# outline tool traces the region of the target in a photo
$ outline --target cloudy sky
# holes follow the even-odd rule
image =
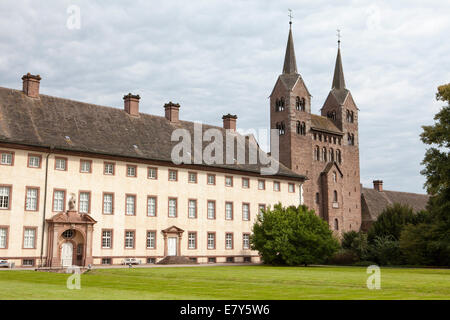
[[[267,128],[269,123],[268,97],[281,71],[288,31],[288,7],[293,10],[293,32],[298,68],[312,95],[312,111],[318,113],[330,89],[336,53],[336,29],[341,28],[343,61],[347,87],[351,90],[359,109],[361,180],[364,186],[370,186],[373,179],[383,179],[385,189],[423,193],[424,178],[419,174],[425,149],[419,138],[421,125],[433,123],[433,116],[443,104],[435,101],[436,86],[450,82],[450,5],[449,1],[309,1],[150,1],[34,0],[0,0],[0,87],[21,88],[21,76],[27,72],[42,75],[41,93],[121,108],[123,95],[129,92],[140,94],[142,112],[163,115],[163,105],[170,100],[181,104],[180,117],[186,120],[200,120],[207,123],[221,125],[221,116],[226,113],[237,114],[239,128]],[[76,19],[78,9],[80,14],[79,29]]]

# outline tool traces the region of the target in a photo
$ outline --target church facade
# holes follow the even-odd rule
[[[340,49],[337,55],[332,88],[321,109],[321,115],[311,114],[311,96],[303,79],[297,70],[292,32],[290,28],[282,74],[278,77],[270,97],[270,127],[278,132],[280,147],[277,172],[272,175],[261,174],[263,163],[240,163],[236,162],[219,164],[188,162],[175,164],[170,157],[175,144],[172,138],[173,131],[180,128],[195,136],[195,123],[179,120],[180,106],[170,102],[164,106],[164,118],[139,112],[140,96],[131,94],[124,95],[122,108],[106,107],[44,95],[39,91],[41,76],[29,74],[22,76],[23,90],[0,88],[0,258],[14,262],[18,266],[38,266],[53,267],[121,264],[127,258],[135,258],[144,263],[155,263],[167,261],[174,257],[183,257],[187,261],[201,263],[228,262],[258,262],[261,258],[250,247],[250,236],[253,224],[264,209],[280,202],[284,206],[305,204],[322,217],[337,234],[361,228],[361,197],[358,138],[358,108],[345,84]],[[246,146],[257,145],[250,137],[240,135],[236,130],[236,115],[223,115],[223,127],[203,125],[201,133],[209,129],[217,130],[222,136],[231,135]]]

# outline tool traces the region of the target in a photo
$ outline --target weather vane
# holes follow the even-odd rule
[[[341,37],[341,30],[339,29],[337,29],[338,44],[339,48],[340,46],[340,45],[341,39],[340,41]]]
[[[292,10],[290,9],[288,9],[289,13],[288,15],[290,19],[289,22],[290,26],[292,23],[292,18],[293,18],[292,14]]]

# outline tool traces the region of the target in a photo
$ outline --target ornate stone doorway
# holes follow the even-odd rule
[[[47,257],[46,267],[65,267],[73,265],[86,266],[93,263],[92,252],[93,227],[96,221],[87,214],[80,214],[74,210],[70,210],[56,214],[51,218],[46,220],[48,224],[48,234]]]
[[[181,241],[184,230],[181,229],[175,226],[172,226],[162,231],[164,239],[164,256],[180,256],[181,254]]]

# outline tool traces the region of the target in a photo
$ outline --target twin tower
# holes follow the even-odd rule
[[[361,224],[361,196],[358,133],[358,109],[353,99],[351,92],[346,88],[339,44],[331,90],[328,95],[321,109],[321,115],[311,114],[311,95],[301,75],[298,73],[291,27],[290,26],[282,74],[278,78],[270,96],[270,123],[271,129],[277,129],[279,134],[280,156],[280,162],[297,173],[304,174],[309,178],[303,186],[303,201],[309,208],[314,209],[317,214],[329,223],[330,228],[339,233],[354,230],[359,231]]]

